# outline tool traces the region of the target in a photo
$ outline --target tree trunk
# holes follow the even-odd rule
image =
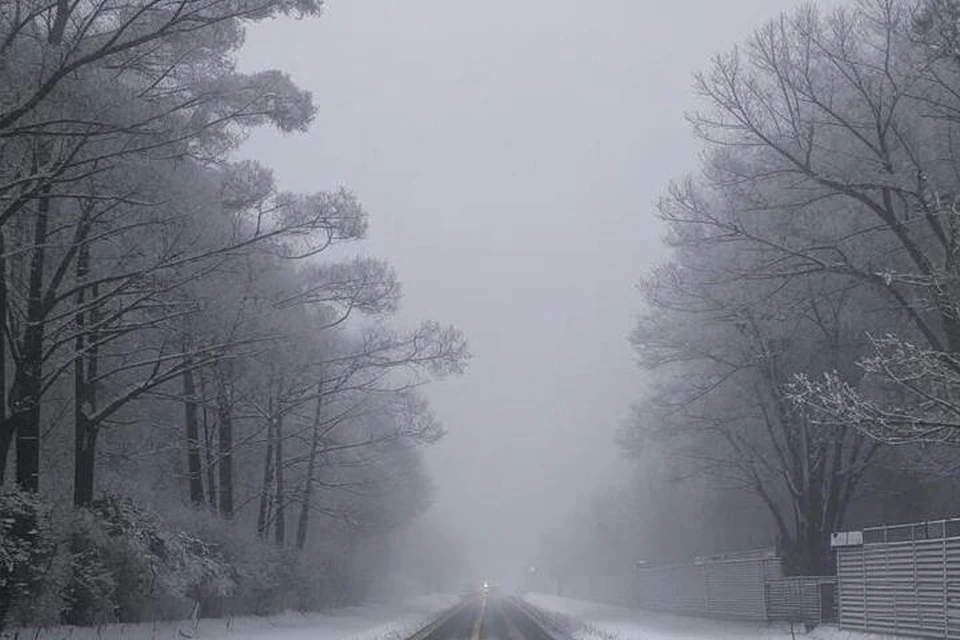
[[[6,368],[7,332],[2,329],[6,326],[8,312],[7,307],[7,285],[5,247],[4,235],[0,229],[0,487],[5,482],[7,462],[14,434],[12,426],[7,419],[7,410],[6,401],[7,397]]]
[[[200,396],[201,400],[200,407],[202,418],[203,433],[209,506],[214,513],[217,512],[216,467],[216,460],[214,452],[213,431],[209,422],[209,413],[207,405],[208,398],[206,384],[206,376],[200,374]]]
[[[201,453],[200,449],[198,415],[193,372],[188,364],[182,375],[185,416],[188,473],[191,502],[196,505],[203,505],[204,499]]]
[[[12,445],[15,432],[13,427],[13,423],[4,418],[0,426],[0,486],[3,486],[10,449]]]
[[[277,546],[283,546],[285,541],[285,516],[283,466],[283,437],[282,433],[283,421],[282,415],[279,415],[276,420],[275,429],[274,428],[275,442],[274,448],[275,454],[275,469],[276,481],[275,485],[276,493],[276,509],[274,517],[275,533],[275,542]]]
[[[92,503],[95,483],[95,472],[96,442],[99,430],[96,426],[91,425],[86,415],[81,412],[76,415],[75,434],[75,449],[74,462],[75,466],[74,483],[74,505],[78,507],[86,507]]]
[[[57,0],[56,6],[57,8],[52,25],[48,34],[48,44],[56,46],[60,45],[70,16],[70,4],[68,0]]]
[[[232,413],[231,398],[227,388],[227,381],[221,381],[218,396],[217,406],[218,412],[218,443],[219,463],[220,514],[226,518],[232,518],[234,509],[233,496],[232,451],[233,446]]]
[[[296,540],[296,548],[300,550],[304,549],[306,541],[312,497],[312,491],[317,460],[320,447],[320,424],[322,415],[323,387],[322,381],[317,383],[317,397],[312,436],[308,462],[308,467],[304,483],[303,494],[299,516]]]
[[[32,254],[30,262],[26,324],[20,356],[12,390],[11,421],[16,432],[16,483],[22,490],[35,493],[39,488],[40,452],[40,398],[42,390],[42,367],[45,313],[43,295],[44,276],[50,199],[45,196],[39,199],[35,221]]]
[[[271,485],[273,477],[273,419],[272,410],[267,422],[266,451],[264,463],[264,474],[259,507],[257,526],[258,535],[263,539],[267,538],[269,498]]]
[[[88,330],[88,326],[96,322],[93,311],[88,314],[84,310],[86,295],[85,289],[80,289],[77,294],[77,313],[75,319],[77,334],[75,341],[74,368],[74,429],[75,433],[74,472],[74,505],[80,507],[89,506],[93,499],[95,476],[95,460],[98,426],[91,422],[90,417],[96,413],[97,407],[95,380],[98,369],[98,329]],[[79,249],[77,261],[77,282],[82,283],[88,278],[90,259],[88,245],[84,244]],[[96,300],[98,289],[94,284],[91,297]]]

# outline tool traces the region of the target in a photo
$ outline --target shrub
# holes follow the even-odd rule
[[[50,535],[50,509],[36,496],[16,490],[6,490],[0,494],[0,630],[7,623],[21,624],[41,617],[45,608],[49,608],[53,599],[53,609],[58,608],[59,589],[49,590],[50,582],[44,580],[55,564],[56,546]]]
[[[88,578],[91,568],[99,574],[102,566],[113,580],[112,601],[116,619],[123,622],[187,617],[198,603],[210,598],[227,595],[235,588],[232,569],[215,546],[195,536],[165,527],[157,515],[139,507],[127,499],[105,497],[94,502],[88,512],[78,514],[73,534],[74,576],[84,576],[83,580],[75,580],[72,603],[101,601],[101,588],[108,585],[107,581],[93,581]]]
[[[40,497],[15,491],[0,494],[0,629],[4,622],[17,626],[44,626],[64,623],[85,626],[110,623],[184,618],[196,613],[202,616],[269,615],[287,610],[314,611],[354,601],[364,588],[352,573],[350,559],[332,551],[304,554],[291,549],[280,549],[212,513],[190,508],[172,509],[167,520],[125,498],[103,496],[86,509],[54,508]]]
[[[193,534],[167,527],[158,516],[126,499],[106,496],[94,502],[89,509],[70,509],[59,513],[37,496],[12,491],[0,494],[0,622],[23,627],[63,623],[82,625],[189,617],[197,605],[230,596],[236,588],[236,571],[225,559],[218,547]]]

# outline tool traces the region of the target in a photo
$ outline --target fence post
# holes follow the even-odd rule
[[[843,629],[841,598],[842,598],[841,587],[842,582],[841,575],[841,557],[843,553],[843,548],[837,548],[835,553],[836,561],[836,571],[837,581],[835,595],[835,606],[838,628]]]
[[[712,612],[710,576],[710,563],[706,562],[700,565],[703,577],[702,584],[703,582],[704,607],[705,605],[704,611],[709,616]]]
[[[768,560],[762,560],[757,563],[759,574],[759,579],[763,587],[763,616],[765,620],[769,620],[768,586],[767,579],[767,573],[766,568]]]
[[[866,561],[866,549],[865,546],[861,548],[860,558],[861,556],[861,566],[863,578],[863,600],[864,630],[869,630],[870,625],[869,620],[867,591],[868,593],[867,585],[868,579]]]
[[[947,540],[946,521],[944,524],[944,535],[942,541],[943,577],[943,604],[944,626],[944,638],[949,638],[949,595],[948,597],[949,581],[947,555]]]
[[[892,604],[894,623],[894,628],[895,632],[899,632],[900,626],[897,603],[897,591],[896,587],[892,591]],[[890,545],[888,543],[884,545],[884,576],[891,576],[890,565]]]

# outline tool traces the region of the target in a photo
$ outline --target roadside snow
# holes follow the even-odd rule
[[[97,628],[64,626],[38,629],[11,630],[0,635],[0,640],[10,640],[16,637],[25,640],[267,640],[275,638],[286,640],[399,640],[411,634],[443,610],[455,604],[460,599],[454,596],[435,594],[413,598],[394,604],[381,604],[344,608],[321,614],[302,614],[293,612],[271,617],[244,617],[229,619],[202,619],[197,622],[187,621],[157,623],[105,625]]]
[[[574,629],[573,640],[789,640],[793,638],[789,625],[766,625],[688,617],[646,611],[593,602],[540,594],[526,594],[525,599],[539,609],[573,619],[563,626]],[[821,625],[807,634],[802,625],[796,625],[794,632],[796,638],[803,640],[888,640],[900,638],[896,636],[869,634],[840,630],[834,625]]]

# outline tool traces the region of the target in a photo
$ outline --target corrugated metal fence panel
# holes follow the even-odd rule
[[[944,581],[946,586],[943,595],[945,614],[945,626],[949,638],[960,638],[960,538],[951,538],[944,541]]]
[[[927,539],[925,534],[911,533],[908,527],[901,526],[891,530],[895,536],[880,530],[867,530],[882,534],[880,542],[866,542],[860,547],[839,547],[837,558],[839,623],[842,628],[919,637],[960,639],[960,537]]]
[[[766,614],[764,586],[765,582],[764,560],[743,560],[739,561],[717,562],[706,565],[707,593],[709,612],[712,616],[759,620],[765,620]]]
[[[835,579],[827,578],[799,576],[768,580],[766,587],[767,616],[770,621],[801,622],[816,624],[826,620],[823,609],[824,587],[833,587],[836,583]]]
[[[636,594],[638,606],[649,609],[699,615],[707,615],[709,611],[707,603],[706,584],[703,567],[698,565],[673,565],[675,566],[655,567],[642,570],[638,576]]]
[[[847,547],[838,550],[838,565],[837,572],[838,582],[837,597],[838,621],[841,628],[858,629],[865,629],[866,622],[865,595],[865,577],[862,547]]]
[[[691,564],[640,567],[632,575],[618,576],[569,576],[560,582],[559,589],[561,594],[575,597],[688,615],[763,621],[767,619],[767,581],[782,579],[781,560],[770,551],[759,551],[735,557],[714,558]]]
[[[765,581],[781,577],[780,559],[768,558],[713,560],[695,564],[651,567],[640,570],[637,580],[637,605],[643,608],[702,616],[756,620],[766,620]]]

